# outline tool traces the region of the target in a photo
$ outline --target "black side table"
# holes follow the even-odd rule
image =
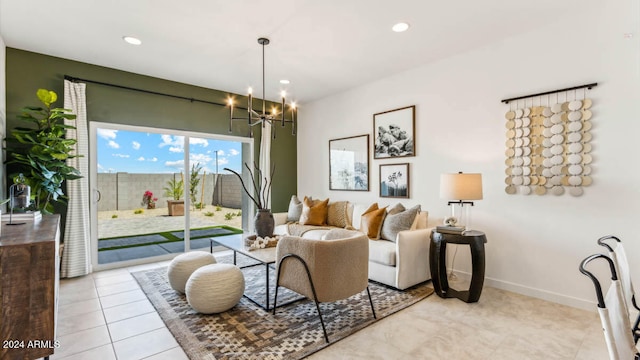
[[[484,232],[472,230],[466,231],[463,235],[439,233],[434,229],[431,234],[431,238],[429,258],[432,281],[436,294],[443,298],[448,298],[455,297],[468,303],[477,302],[479,299],[483,288],[485,268],[485,256],[484,245],[487,241]],[[472,261],[472,275],[469,290],[462,291],[449,288],[447,277],[446,260],[446,243],[455,244],[466,244],[470,246]]]

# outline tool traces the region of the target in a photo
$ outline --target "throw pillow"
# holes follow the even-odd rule
[[[303,204],[298,198],[296,195],[292,195],[289,205],[287,216],[287,222],[298,222],[302,213],[303,205]]]
[[[397,237],[398,232],[411,229],[413,223],[420,210],[420,204],[404,211],[393,214],[389,213],[384,220],[381,230],[381,238],[395,242]]]
[[[386,214],[386,207],[382,208],[378,208],[377,203],[372,204],[362,216],[361,221],[361,231],[367,235],[371,239],[379,239],[382,225],[384,219]]]
[[[343,228],[347,227],[348,223],[347,214],[347,209],[348,201],[338,201],[336,202],[332,202],[328,204],[327,221],[327,225]]]
[[[396,214],[402,212],[406,210],[404,206],[400,203],[397,203],[397,204],[387,210],[387,214],[390,215]]]
[[[319,226],[326,225],[327,211],[329,199],[323,201],[317,200],[314,201],[310,199],[305,197],[303,201],[303,208],[299,223],[303,225],[315,225]]]

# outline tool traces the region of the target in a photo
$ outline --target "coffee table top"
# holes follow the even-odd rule
[[[271,264],[276,262],[276,248],[274,247],[259,249],[251,249],[247,246],[245,246],[244,235],[237,235],[233,236],[225,236],[212,238],[213,241],[229,249],[233,250],[246,256],[266,264]]]

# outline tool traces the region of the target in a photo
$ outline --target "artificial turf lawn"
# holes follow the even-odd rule
[[[167,239],[163,241],[157,241],[139,244],[134,244],[101,248],[99,251],[103,251],[127,248],[151,245],[182,241],[185,239],[173,235],[174,232],[180,232],[183,230],[173,230],[169,231],[152,233],[138,234],[131,236],[122,236],[98,239],[100,241],[118,239],[125,239],[129,237],[133,237],[153,235],[159,235]],[[220,229],[225,229],[234,234],[239,234],[243,232],[242,230],[226,225],[220,225],[216,226],[189,229],[192,230]],[[197,236],[190,238],[192,240],[228,235],[228,233],[224,234],[218,234]]]

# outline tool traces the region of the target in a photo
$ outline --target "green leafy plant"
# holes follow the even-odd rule
[[[189,188],[190,193],[190,197],[192,204],[195,204],[197,200],[196,198],[197,192],[197,188],[200,182],[200,176],[199,174],[202,169],[202,167],[199,163],[197,164],[192,164],[190,173]]]
[[[180,200],[184,193],[184,182],[182,178],[182,172],[181,174],[181,178],[179,181],[175,179],[175,177],[167,182],[167,187],[164,188],[165,194],[165,196],[173,198],[175,200]]]
[[[83,156],[74,154],[76,139],[65,139],[66,131],[76,127],[64,124],[64,120],[75,120],[76,116],[68,109],[51,107],[57,100],[57,93],[44,89],[38,89],[36,94],[39,100],[43,103],[45,107],[24,107],[18,118],[26,123],[30,123],[31,127],[16,127],[12,132],[12,137],[8,139],[8,151],[12,156],[9,164],[17,164],[20,172],[25,173],[27,184],[32,188],[32,198],[35,208],[45,213],[53,213],[53,202],[65,203],[65,196],[62,189],[65,181],[78,179],[82,177],[79,171],[65,162],[69,159]]]
[[[216,205],[215,211],[221,211],[222,209],[223,208],[219,205]]]
[[[119,218],[118,217],[118,215],[116,214],[114,214],[110,217],[113,219]]]
[[[238,210],[238,213],[237,211],[236,216],[242,216],[242,210]]]
[[[230,220],[236,215],[233,213],[225,213],[224,217],[225,217],[226,220]]]
[[[142,209],[135,209],[134,212],[134,214],[143,214],[144,212],[144,210]]]
[[[214,213],[209,211],[207,212],[206,213],[205,211],[204,216],[210,217],[214,216]]]

